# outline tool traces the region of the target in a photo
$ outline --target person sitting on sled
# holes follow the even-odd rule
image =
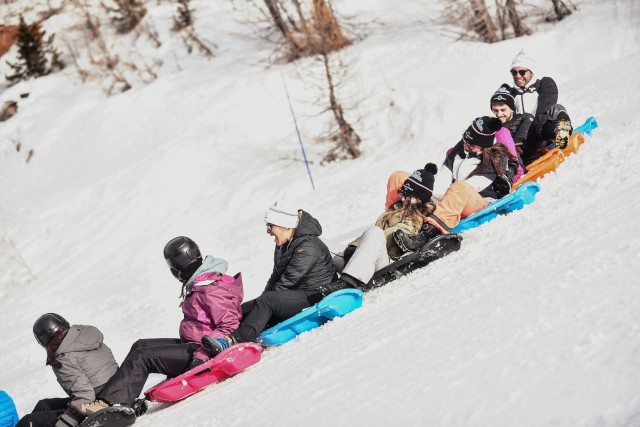
[[[98,399],[86,408],[92,412],[117,404],[131,406],[139,416],[146,410],[144,403],[137,400],[150,373],[157,373],[174,377],[198,366],[210,358],[209,353],[199,344],[203,335],[223,337],[236,329],[240,322],[243,293],[242,277],[240,273],[232,277],[225,274],[228,265],[225,260],[208,255],[203,259],[198,245],[188,237],[180,236],[169,241],[164,248],[164,257],[173,276],[182,283],[181,298],[181,306],[184,317],[180,324],[179,331],[180,338],[161,338],[141,339],[135,342],[120,367],[98,395]]]
[[[476,118],[463,134],[462,138],[448,154],[439,172],[435,177],[432,200],[436,203],[435,211],[426,220],[421,232],[413,234],[400,230],[394,231],[394,238],[400,247],[408,251],[415,251],[439,235],[449,233],[461,220],[481,210],[491,202],[509,194],[517,166],[517,160],[505,145],[496,142],[495,134],[502,126],[498,119],[485,116]]]
[[[237,329],[222,339],[213,335],[205,335],[202,339],[202,344],[214,356],[230,346],[240,342],[248,342],[255,341],[260,333],[269,326],[287,319],[319,301],[322,297],[321,288],[337,280],[337,275],[330,251],[319,238],[322,232],[322,228],[319,222],[307,212],[292,207],[285,200],[278,200],[266,211],[265,220],[268,234],[274,237],[275,243],[273,271],[262,294],[255,299],[242,303],[242,321]]]
[[[496,132],[496,141],[506,146],[510,153],[516,157],[518,164],[516,172],[513,178],[513,182],[517,181],[526,171],[518,150],[522,151],[522,146],[526,140],[533,116],[529,114],[519,114],[515,113],[515,101],[513,97],[506,88],[502,87],[492,95],[490,102],[490,107],[495,116],[499,119],[502,124],[502,128]],[[389,176],[387,184],[387,191],[385,203],[385,208],[388,208],[399,200],[398,194],[405,179],[411,174],[403,171],[395,171]],[[448,156],[455,147],[448,148],[446,155]]]
[[[533,115],[533,120],[528,130],[528,134],[523,146],[522,157],[525,167],[545,153],[547,146],[565,148],[572,132],[571,120],[565,108],[558,103],[558,89],[554,80],[548,76],[533,81],[534,71],[537,67],[536,62],[521,50],[512,62],[510,71],[512,75],[514,86],[505,83],[500,87],[507,90],[515,99],[515,111],[518,115],[527,113]]]
[[[401,188],[397,191],[399,200],[383,212],[376,221],[375,225],[366,230],[362,235],[334,257],[334,262],[341,273],[340,279],[322,289],[324,296],[336,291],[346,288],[359,288],[370,281],[375,272],[383,268],[399,258],[408,251],[403,247],[398,245],[394,238],[394,233],[400,230],[410,235],[420,232],[426,220],[435,210],[435,204],[431,202],[435,176],[438,170],[435,164],[429,163],[422,169],[414,171],[404,182]]]
[[[81,422],[87,414],[83,409],[83,405],[93,402],[106,383],[114,374],[118,367],[111,350],[103,341],[103,335],[95,326],[81,325],[71,325],[60,315],[53,313],[46,313],[37,319],[33,327],[33,333],[38,343],[46,349],[47,357],[46,364],[51,366],[58,382],[69,397],[43,399],[38,402],[31,413],[23,417],[16,426],[23,427],[64,427],[75,426]]]
[[[518,180],[526,171],[518,150],[522,151],[522,147],[527,139],[528,131],[533,120],[533,116],[527,113],[523,114],[515,114],[515,102],[513,97],[505,88],[501,88],[492,95],[490,102],[490,108],[494,115],[502,123],[502,128],[496,132],[496,141],[503,144],[509,149],[510,153],[516,157],[518,161],[518,167],[514,178],[514,182]]]

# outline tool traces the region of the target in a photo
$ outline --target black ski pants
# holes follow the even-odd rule
[[[154,339],[141,339],[135,342],[120,367],[104,387],[98,397],[112,404],[131,405],[140,394],[150,373],[158,373],[173,377],[180,375],[187,370],[195,352],[199,347],[200,343],[182,343],[179,339],[165,338],[158,338]]]
[[[259,334],[266,329],[297,314],[304,309],[318,302],[322,297],[317,290],[281,290],[279,291],[265,291],[258,298],[246,302],[241,305],[242,309],[243,317],[239,327],[232,335],[239,342],[250,342],[255,341]]]
[[[521,157],[525,166],[527,166],[546,153],[547,144],[551,141],[555,142],[555,128],[560,120],[570,120],[569,115],[564,111],[558,111],[562,106],[557,104],[551,107],[548,113],[535,117],[529,128],[527,139],[523,147],[523,151]]]
[[[59,417],[66,413],[64,418],[66,423],[71,426],[75,426],[84,418],[67,409],[67,405],[72,399],[68,397],[66,398],[53,398],[43,399],[38,402],[30,414],[28,414],[21,418],[16,427],[54,427]]]

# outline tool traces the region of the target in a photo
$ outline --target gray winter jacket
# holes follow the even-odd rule
[[[84,403],[93,402],[96,398],[95,390],[105,384],[117,370],[118,366],[110,349],[103,341],[103,335],[96,327],[81,325],[72,325],[56,352],[56,359],[62,364],[61,368],[52,368],[61,386],[72,399]]]

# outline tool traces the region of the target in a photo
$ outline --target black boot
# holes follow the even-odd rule
[[[137,418],[145,414],[148,408],[146,401],[143,399],[135,399],[133,403],[132,402],[131,407],[134,411]]]
[[[442,235],[441,231],[431,223],[425,222],[422,227],[421,232],[422,235],[426,237],[427,242],[428,242],[441,235]]]
[[[321,286],[318,289],[324,298],[325,297],[332,293],[343,289],[350,288],[357,288],[362,285],[362,283],[348,274],[342,274],[339,279],[329,284]]]
[[[426,237],[423,233],[411,234],[406,234],[403,230],[399,229],[393,232],[393,236],[394,240],[399,247],[405,252],[414,252],[419,248],[425,245],[428,241]]]
[[[395,230],[393,234],[394,239],[397,245],[406,252],[414,252],[425,245],[430,241],[442,234],[438,228],[429,223],[424,223],[419,233],[415,234],[408,234],[401,230]]]

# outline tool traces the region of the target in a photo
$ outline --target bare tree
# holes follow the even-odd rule
[[[493,16],[484,0],[440,0],[446,5],[442,16],[446,22],[464,29],[460,34],[460,38],[471,38],[490,43],[531,34],[531,30],[525,23],[525,18],[530,16],[527,11],[534,7],[522,0],[495,0],[495,15]],[[525,9],[524,13],[521,9]]]
[[[298,0],[264,0],[269,15],[273,25],[283,36],[287,45],[289,59],[293,60],[302,57],[315,55],[324,51],[329,52],[341,49],[349,44],[348,38],[344,35],[333,10],[328,0],[310,0],[304,5]]]
[[[218,46],[214,43],[206,41],[196,33],[194,26],[193,10],[190,7],[189,0],[177,0],[176,14],[174,17],[174,23],[173,30],[180,33],[188,52],[191,53],[194,45],[205,56],[210,58],[214,57],[214,51]]]
[[[484,41],[489,43],[493,43],[499,40],[496,33],[496,29],[490,14],[489,13],[486,4],[484,0],[470,0],[470,5],[472,13],[472,17],[470,24],[471,29]]]
[[[263,0],[266,7],[266,15],[275,31],[280,34],[286,47],[287,59],[291,61],[308,56],[317,56],[322,68],[322,77],[306,75],[307,81],[322,81],[322,93],[328,93],[328,106],[325,112],[330,111],[338,129],[329,133],[328,140],[335,144],[324,158],[323,162],[356,158],[363,154],[359,146],[362,140],[345,117],[344,108],[338,97],[337,88],[339,84],[336,80],[336,74],[344,74],[345,68],[341,61],[331,61],[331,54],[349,45],[350,41],[343,31],[329,0]]]
[[[347,121],[344,116],[344,112],[341,104],[338,100],[336,94],[336,90],[327,53],[324,52],[320,54],[324,68],[329,91],[329,98],[330,108],[338,125],[338,131],[330,137],[334,144],[334,146],[324,158],[322,162],[329,162],[337,160],[343,160],[351,158],[358,158],[362,153],[359,147],[361,142],[361,138]]]
[[[111,0],[114,5],[110,6],[102,2],[101,4],[109,13],[112,21],[120,33],[127,33],[137,26],[146,13],[146,9],[140,0]]]
[[[517,9],[516,0],[496,0],[496,18],[501,34],[501,39],[504,40],[508,38],[507,29],[510,25],[513,30],[513,37],[519,37],[531,34],[531,32],[524,23],[522,17]]]
[[[576,10],[576,6],[572,4],[570,0],[564,1],[566,0],[551,0],[553,4],[554,14],[555,12],[555,20],[559,22]]]

